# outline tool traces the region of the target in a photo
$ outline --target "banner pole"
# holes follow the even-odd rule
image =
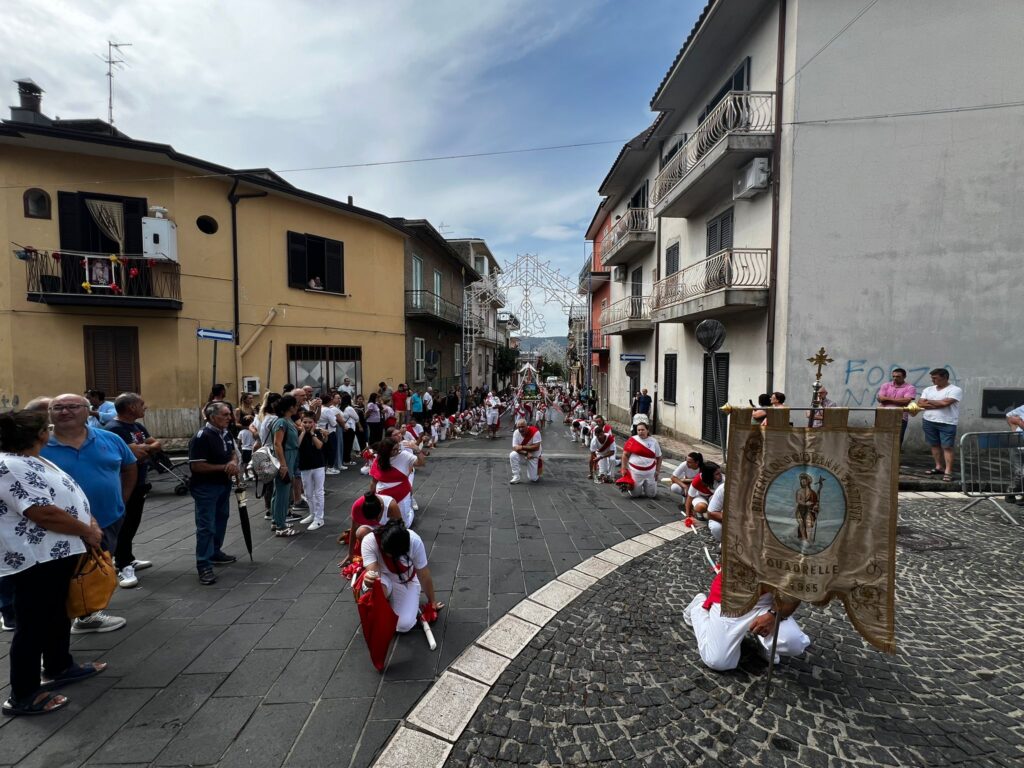
[[[775,661],[780,621],[778,615],[775,616],[773,635],[768,663],[768,669],[766,674],[764,695],[761,704],[762,708],[767,701],[770,695],[772,678],[775,665]],[[774,608],[776,594],[773,592],[773,599],[772,604]]]

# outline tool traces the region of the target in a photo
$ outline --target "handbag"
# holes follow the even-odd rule
[[[70,618],[82,617],[106,608],[117,585],[117,577],[112,558],[109,552],[89,548],[80,558],[70,582],[66,604],[66,608]]]
[[[253,452],[249,465],[254,475],[259,482],[266,483],[271,481],[277,476],[280,469],[280,463],[273,445],[269,444]]]

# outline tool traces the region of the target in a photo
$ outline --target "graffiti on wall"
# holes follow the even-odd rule
[[[951,365],[911,365],[899,362],[887,363],[865,359],[850,359],[842,362],[843,388],[838,397],[832,397],[840,406],[851,407],[871,407],[875,402],[875,397],[881,384],[891,379],[891,371],[899,366],[907,371],[907,381],[915,386],[919,394],[925,387],[932,385],[929,371],[937,367],[945,367],[950,373],[950,382],[955,385],[962,386],[956,369]]]

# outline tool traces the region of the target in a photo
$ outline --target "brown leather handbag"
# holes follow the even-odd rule
[[[114,591],[117,587],[117,575],[110,552],[89,548],[81,557],[70,582],[66,606],[69,617],[74,618],[85,616],[106,608]]]

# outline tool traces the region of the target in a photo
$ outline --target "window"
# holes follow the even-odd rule
[[[703,123],[707,116],[725,97],[731,91],[744,91],[748,90],[750,63],[750,59],[748,56],[740,65],[730,78],[725,82],[708,103],[698,118],[698,124]]]
[[[25,218],[51,219],[51,200],[49,195],[43,190],[37,188],[27,189],[23,196],[24,214]]]
[[[635,209],[646,209],[648,206],[648,187],[649,183],[646,179],[635,192],[629,201],[628,208]]]
[[[474,269],[482,276],[486,276],[486,261],[485,257],[481,256],[476,256],[474,259]]]
[[[357,393],[362,392],[361,383],[361,347],[302,345],[287,345],[288,380],[298,387],[310,386],[319,391],[340,386],[346,377],[350,378]]]
[[[664,354],[664,378],[663,401],[674,404],[676,400],[677,374],[677,354]]]
[[[344,294],[344,246],[342,242],[317,236],[289,231],[287,235],[287,261],[288,285],[293,288],[319,290],[340,294]]]
[[[453,368],[452,372],[455,377],[461,376],[462,356],[462,349],[461,344],[454,344],[453,359]]]
[[[411,284],[411,288],[413,292],[412,299],[412,306],[417,309],[422,308],[423,266],[422,258],[413,255],[411,265],[412,269]]]
[[[425,339],[418,337],[414,339],[413,349],[414,365],[414,381],[420,382],[425,380]]]
[[[112,327],[98,326],[84,326],[84,342],[86,373],[86,387],[90,389],[99,389],[113,396],[125,392],[141,392],[139,369],[138,332],[137,327],[119,326]]]
[[[676,140],[663,146],[669,147],[663,153],[660,162],[659,170],[665,167],[679,151],[684,144],[687,138],[687,134],[681,133],[676,136]]]
[[[677,242],[668,246],[665,253],[665,275],[667,276],[679,271],[679,262],[680,244]]]
[[[433,275],[433,291],[434,295],[433,299],[434,307],[434,314],[441,315],[442,276],[442,272],[434,270]]]
[[[143,252],[142,219],[148,211],[146,198],[131,198],[91,193],[58,192],[58,211],[60,249],[103,254],[118,254],[141,256]],[[89,207],[89,201],[120,203],[123,208],[123,245],[101,229]]]
[[[733,208],[730,208],[707,222],[707,247],[706,251],[708,256],[733,247]]]
[[[215,234],[219,228],[218,222],[213,217],[206,215],[200,215],[196,220],[196,227],[203,233],[209,235]]]

